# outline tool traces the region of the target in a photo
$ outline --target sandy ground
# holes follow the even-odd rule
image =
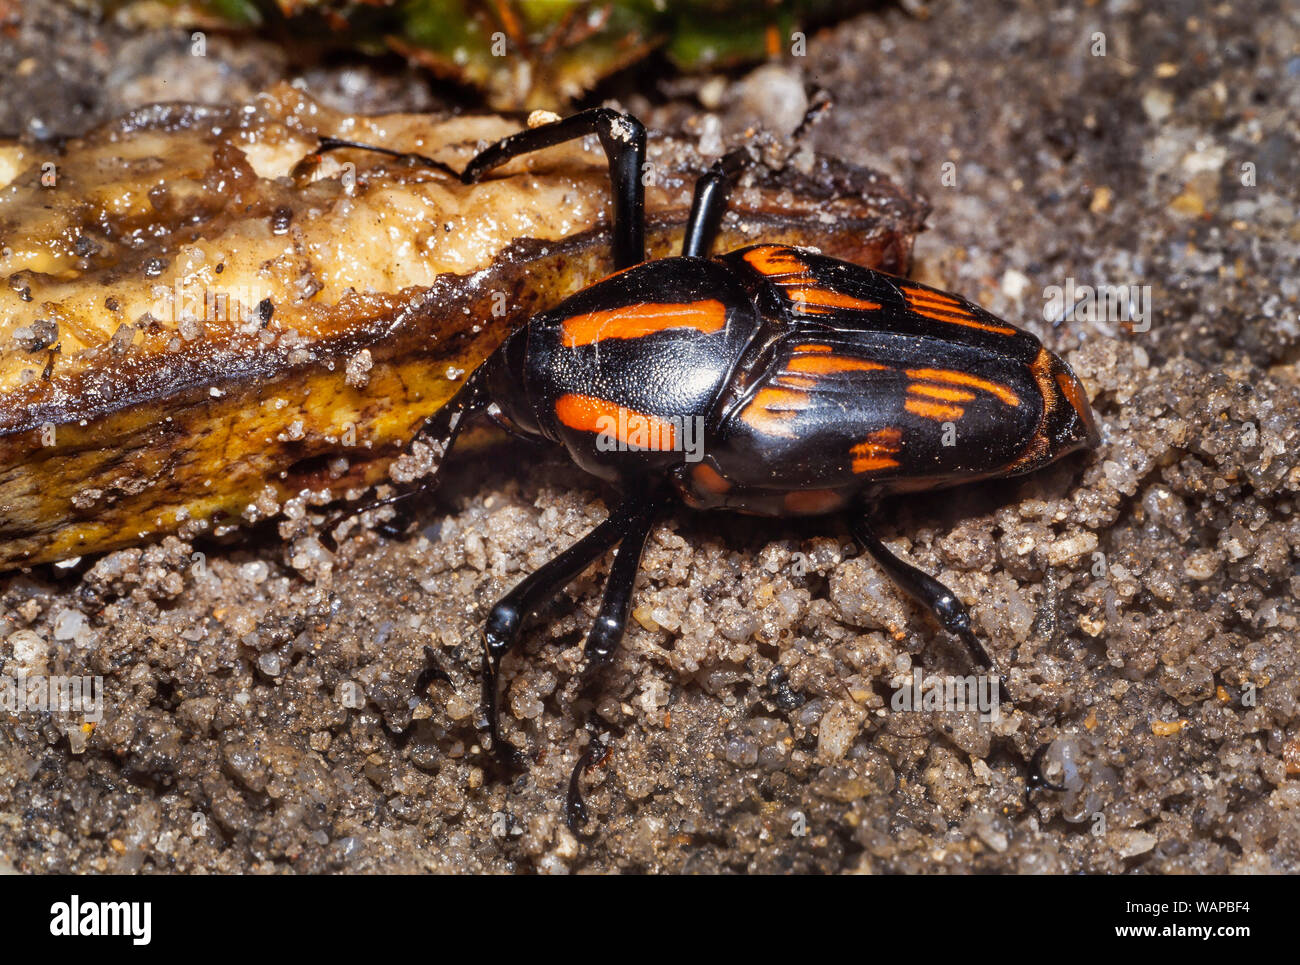
[[[6,672],[93,672],[106,678],[106,717],[88,738],[47,716],[6,717],[0,725],[0,856],[23,871],[956,871],[1205,873],[1300,870],[1300,660],[1295,641],[1300,472],[1297,375],[1300,146],[1300,12],[1290,5],[1145,4],[1121,0],[1080,9],[972,2],[936,4],[928,21],[886,9],[817,35],[793,68],[839,102],[814,135],[817,148],[884,169],[934,203],[914,275],[964,294],[1035,332],[1070,361],[1093,394],[1104,444],[1036,476],[882,504],[881,536],[972,604],[975,628],[1009,666],[1018,706],[995,725],[960,714],[891,712],[890,679],[912,672],[965,673],[964,652],[894,590],[833,521],[798,525],[680,512],[657,525],[646,553],[631,626],[594,709],[574,677],[606,567],[593,568],[529,631],[525,656],[506,663],[509,730],[535,757],[522,776],[503,778],[477,743],[480,626],[493,601],[604,516],[615,496],[554,454],[521,446],[453,463],[417,534],[401,542],[367,533],[330,554],[293,553],[271,527],[224,547],[176,542],[111,554],[62,574],[48,567],[0,577],[0,656]],[[0,60],[0,127],[71,131],[157,93],[180,38],[134,37],[26,4]],[[1131,332],[1114,319],[1045,319],[1045,288],[1073,284],[1149,286],[1150,330]],[[275,53],[219,44],[209,64],[160,96],[241,96],[289,68]],[[371,74],[345,66],[307,69],[307,83],[353,106],[359,90],[387,107],[436,104],[408,75],[357,85]],[[581,837],[565,830],[562,799],[590,717],[612,740],[612,752],[586,779],[593,823]],[[700,111],[694,80],[625,99],[660,124]],[[1016,753],[1049,743],[1048,768],[1070,788],[1027,796]],[[446,672],[413,709],[410,691],[428,644]],[[745,121],[746,89],[703,85],[731,125]],[[58,56],[38,56],[55,19],[63,39]]]

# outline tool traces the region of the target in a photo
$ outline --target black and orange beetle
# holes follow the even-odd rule
[[[458,393],[421,431],[450,448],[467,415],[483,412],[514,433],[562,444],[579,467],[618,486],[623,500],[602,524],[511,590],[492,610],[486,622],[485,695],[494,749],[513,756],[497,727],[497,678],[501,661],[519,641],[522,624],[595,560],[618,546],[598,615],[585,644],[588,669],[607,661],[624,633],[640,557],[654,518],[674,495],[691,507],[774,516],[810,516],[849,511],[852,534],[901,588],[920,603],[1006,686],[997,662],[973,634],[966,608],[943,584],[891,554],[866,522],[867,506],[880,496],[1027,473],[1099,440],[1085,391],[1067,365],[1036,338],[962,298],[874,270],[783,245],[760,244],[709,258],[730,184],[742,170],[743,154],[730,154],[698,179],[681,256],[645,262],[642,175],[646,132],[636,118],[602,107],[516,133],[477,155],[459,177],[471,184],[510,159],[578,137],[598,135],[612,169],[614,274],[530,319],[470,376]],[[693,428],[704,444],[692,452],[682,442]],[[569,796],[573,815],[579,764]]]

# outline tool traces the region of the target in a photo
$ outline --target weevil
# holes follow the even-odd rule
[[[882,497],[1028,473],[1100,441],[1085,389],[1066,363],[1029,334],[955,294],[792,246],[760,243],[717,256],[709,253],[732,185],[744,170],[744,154],[733,153],[714,163],[697,181],[680,256],[645,261],[642,171],[646,153],[646,129],[633,116],[598,107],[513,134],[479,153],[459,176],[472,184],[515,157],[595,134],[609,161],[613,199],[612,234],[614,273],[533,317],[495,350],[421,432],[451,449],[468,416],[483,413],[515,434],[563,446],[576,465],[617,487],[622,499],[603,523],[513,588],[489,613],[484,631],[486,712],[494,751],[510,760],[519,754],[500,734],[497,703],[501,662],[519,643],[524,622],[609,549],[616,548],[601,604],[584,646],[588,673],[610,660],[625,631],[640,559],[655,518],[675,499],[690,507],[783,517],[847,515],[855,539],[904,592],[926,608],[1008,692],[1002,668],[973,632],[967,608],[947,586],[890,552],[868,522],[873,504]],[[571,824],[585,820],[577,779],[596,754],[590,748],[574,771],[568,800]],[[685,445],[694,432],[702,446]]]

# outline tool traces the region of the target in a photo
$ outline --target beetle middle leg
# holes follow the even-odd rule
[[[976,663],[984,667],[997,676],[1002,700],[1010,702],[1011,698],[1006,679],[996,661],[972,631],[968,610],[952,591],[941,582],[894,555],[880,540],[866,521],[859,517],[850,520],[850,528],[854,537],[901,589],[928,610],[943,627],[962,641]]]
[[[594,685],[596,675],[609,661],[624,635],[642,555],[656,516],[667,501],[670,492],[665,486],[656,491],[629,498],[635,505],[629,516],[607,580],[600,610],[587,639],[584,650],[587,662],[584,674],[587,686]],[[580,780],[582,773],[603,756],[608,746],[594,734],[587,750],[580,757],[571,775],[566,804],[566,821],[570,829],[575,831],[587,822],[587,810],[581,795]]]
[[[612,651],[625,623],[630,586],[625,595],[615,592],[616,578],[628,583],[624,574],[630,557],[633,580],[649,524],[660,503],[648,500],[640,493],[626,497],[608,518],[576,543],[519,583],[492,608],[485,625],[484,699],[494,751],[507,763],[516,765],[522,760],[519,750],[499,736],[499,679],[500,661],[518,644],[524,620],[542,607],[591,564],[617,544],[635,544],[635,552],[625,553],[620,547],[597,622],[588,640],[587,651],[589,657]],[[618,633],[611,639],[599,632],[602,627],[616,627]]]
[[[484,408],[487,402],[484,384],[484,368],[480,367],[468,378],[447,403],[426,421],[416,433],[415,439],[431,441],[442,446],[444,461],[450,454],[462,430],[472,415]],[[347,506],[328,519],[322,528],[323,533],[332,541],[333,530],[346,519],[355,515],[388,506],[395,507],[396,517],[375,527],[382,535],[391,538],[399,537],[409,528],[413,515],[414,505],[420,497],[435,487],[438,476],[436,472],[399,487],[399,491],[390,495]]]

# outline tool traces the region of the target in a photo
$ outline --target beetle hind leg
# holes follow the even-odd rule
[[[941,582],[894,555],[880,540],[866,521],[857,517],[849,522],[853,536],[902,590],[928,610],[945,629],[961,640],[975,662],[997,676],[1001,700],[1012,702],[1006,679],[995,659],[973,632],[968,610],[952,591]]]
[[[901,560],[885,547],[865,520],[856,517],[850,521],[851,532],[856,540],[906,593],[930,611],[942,626],[961,640],[976,663],[988,669],[999,680],[999,702],[1012,703],[1006,679],[995,660],[972,631],[968,610],[945,585],[917,568]],[[1049,780],[1044,773],[1043,760],[1050,745],[1043,744],[1028,758],[1011,744],[1010,751],[1018,759],[1025,773],[1025,796],[1027,804],[1032,791],[1041,789],[1063,792],[1066,788]]]

